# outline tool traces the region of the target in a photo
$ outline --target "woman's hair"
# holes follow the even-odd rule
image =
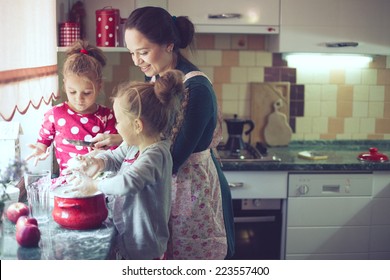
[[[157,133],[162,133],[164,137],[169,137],[172,131],[172,127],[176,119],[180,113],[181,103],[181,99],[184,95],[185,90],[183,80],[183,75],[181,71],[175,70],[168,70],[154,82],[144,82],[136,81],[123,83],[118,86],[116,93],[113,99],[118,101],[119,107],[123,109],[123,112],[131,118],[140,118],[146,124],[144,128],[144,133],[149,136],[153,135]]]
[[[127,19],[125,25],[125,29],[135,29],[144,35],[147,39],[153,43],[160,45],[173,43],[174,47],[173,51],[180,55],[179,49],[183,49],[188,46],[192,47],[195,30],[193,23],[186,16],[177,16],[179,17],[171,16],[164,8],[157,7],[145,6],[134,10]]]
[[[64,63],[63,68],[63,73],[64,77],[70,74],[76,75],[87,79],[95,85],[101,86],[103,81],[103,68],[106,64],[106,58],[103,53],[103,51],[96,47],[91,45],[86,41],[79,40],[74,43],[66,53],[67,57]]]

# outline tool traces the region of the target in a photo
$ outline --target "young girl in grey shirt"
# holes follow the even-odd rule
[[[99,191],[109,195],[114,195],[113,219],[117,232],[114,249],[121,259],[156,259],[163,258],[169,237],[168,222],[170,214],[171,204],[172,158],[170,152],[171,140],[164,138],[164,132],[170,131],[180,109],[180,97],[184,92],[183,75],[178,70],[169,70],[154,83],[144,82],[131,82],[120,85],[114,98],[113,108],[117,122],[116,127],[124,142],[117,149],[101,152],[94,156],[82,156],[77,158],[77,162],[66,171],[73,173],[67,178],[69,182],[74,185],[73,191],[79,196],[89,195]],[[117,172],[115,176],[98,181],[91,179],[103,171],[112,171]]]

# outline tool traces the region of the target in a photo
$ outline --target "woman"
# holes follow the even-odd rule
[[[169,69],[176,69],[182,71],[185,76],[185,86],[187,90],[182,102],[184,113],[184,118],[177,118],[176,126],[173,130],[174,140],[171,149],[173,160],[172,205],[169,225],[170,229],[170,238],[168,244],[167,259],[222,259],[231,257],[234,252],[234,232],[233,217],[230,191],[226,180],[212,150],[216,147],[221,139],[221,125],[217,126],[218,122],[218,113],[216,96],[211,84],[207,77],[194,65],[182,56],[179,50],[190,45],[194,36],[194,24],[186,17],[173,17],[164,9],[157,7],[143,7],[133,11],[127,20],[125,26],[125,41],[134,62],[146,76],[146,80],[156,79]]]

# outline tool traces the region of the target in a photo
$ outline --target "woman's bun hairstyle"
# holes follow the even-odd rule
[[[193,23],[185,16],[179,16],[173,21],[176,26],[180,40],[179,48],[183,49],[189,46],[190,46],[193,41],[195,32],[195,29]]]
[[[171,100],[174,100],[174,96],[179,95],[184,92],[184,86],[183,79],[184,77],[182,72],[178,70],[169,70],[162,75],[155,81],[154,86],[154,91],[157,97],[163,105],[169,105]]]

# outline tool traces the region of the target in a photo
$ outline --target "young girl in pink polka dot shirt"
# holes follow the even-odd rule
[[[52,107],[44,116],[37,143],[28,145],[35,151],[26,159],[35,158],[35,165],[39,160],[43,160],[48,157],[50,150],[50,145],[54,145],[56,158],[59,165],[60,173],[67,167],[68,160],[78,155],[84,155],[91,151],[91,147],[79,146],[69,143],[66,139],[89,141],[95,141],[95,148],[101,148],[101,146],[114,148],[120,144],[122,140],[115,127],[116,122],[114,114],[112,110],[96,103],[96,100],[103,83],[102,69],[106,63],[106,59],[102,51],[96,47],[89,45],[88,42],[79,40],[71,47],[67,53],[67,58],[63,67],[64,87],[68,101]]]

